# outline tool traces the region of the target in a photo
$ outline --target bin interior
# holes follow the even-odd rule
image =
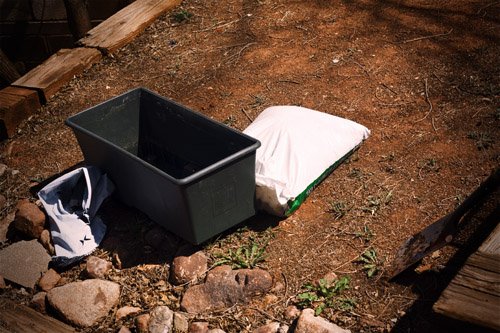
[[[228,157],[247,147],[254,145],[254,141],[224,126],[144,89],[137,89],[117,97],[71,118],[72,123],[123,149],[165,172],[174,178],[181,179],[191,175]]]

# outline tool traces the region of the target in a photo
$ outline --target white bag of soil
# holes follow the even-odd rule
[[[369,136],[370,132],[367,128],[353,121],[298,106],[274,106],[266,109],[242,132],[261,141],[261,146],[256,153],[256,190],[257,208],[261,209],[278,216],[287,216],[293,213],[304,201],[315,187],[325,178]]]

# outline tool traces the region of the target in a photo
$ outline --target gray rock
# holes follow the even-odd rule
[[[136,317],[135,320],[136,329],[138,333],[147,333],[149,324],[150,316],[149,314],[143,314]]]
[[[238,303],[246,304],[250,298],[257,295],[266,293],[272,287],[272,278],[268,272],[261,269],[250,269],[232,270],[230,266],[220,266],[208,273],[204,284],[192,286],[186,290],[181,303],[181,309],[189,313],[199,313],[223,309],[234,305]]]
[[[304,309],[301,314],[298,320],[294,333],[307,333],[311,332],[320,333],[349,333],[352,331],[343,329],[336,325],[321,317],[316,317],[314,314],[314,310],[310,309]]]
[[[177,285],[187,283],[192,281],[203,275],[207,271],[208,265],[208,260],[206,256],[202,251],[198,251],[193,253],[187,248],[182,248],[179,252],[174,259],[172,263],[170,275],[170,279],[173,284]]]
[[[174,314],[172,310],[171,310],[166,306],[156,306],[150,313],[149,325],[148,330],[149,333],[168,333],[173,331],[173,318]]]
[[[14,228],[25,235],[31,238],[38,239],[43,231],[45,223],[45,214],[34,204],[25,199],[18,202],[15,217],[13,224]]]
[[[6,165],[2,163],[0,163],[0,177],[2,177],[4,175],[8,168],[7,165]]]
[[[120,286],[114,282],[97,279],[90,279],[83,281],[70,283],[63,286],[54,288],[48,292],[47,297],[48,303],[68,322],[77,326],[83,327],[87,327],[92,325],[107,315],[108,313],[118,302],[120,294]]]
[[[280,323],[276,322],[272,322],[265,325],[259,327],[252,332],[254,333],[277,333],[280,327]]]
[[[34,295],[30,303],[30,306],[39,312],[44,313],[46,312],[46,297],[47,293],[45,292],[38,292],[38,293]]]
[[[209,329],[209,323],[207,322],[194,322],[189,325],[188,333],[208,333]]]
[[[183,313],[175,312],[174,314],[173,323],[175,332],[184,333],[188,332],[189,324],[187,316]]]
[[[0,251],[0,274],[6,279],[27,288],[33,288],[42,274],[47,271],[49,263],[51,259],[41,244],[39,244],[37,240],[33,240],[29,241],[23,241],[17,242],[5,248]]]
[[[88,276],[92,278],[104,278],[112,267],[112,263],[103,259],[94,256],[90,256],[87,258],[85,271]]]
[[[44,229],[41,234],[39,240],[39,241],[42,245],[47,251],[50,255],[55,255],[55,251],[54,247],[52,243],[50,232],[46,229]]]
[[[119,320],[130,315],[136,314],[140,312],[141,312],[141,308],[137,307],[127,306],[126,306],[119,308],[116,312],[116,319]]]
[[[48,291],[55,287],[61,278],[61,276],[53,269],[49,269],[40,279],[38,283],[38,285],[42,290],[47,292]]]

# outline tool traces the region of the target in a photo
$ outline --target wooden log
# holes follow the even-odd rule
[[[88,32],[87,36],[81,39],[78,43],[83,46],[98,48],[106,53],[112,53],[131,41],[140,33],[154,20],[164,12],[173,8],[181,3],[181,0],[137,0],[121,10]]]
[[[90,48],[77,48],[73,49],[62,49],[48,59],[43,63],[35,68],[12,84],[14,86],[36,89],[42,93],[44,103],[60,89],[64,85],[70,81],[74,76],[79,74],[96,62],[100,60],[102,56],[98,50]]]
[[[8,84],[12,83],[20,77],[20,75],[17,70],[8,58],[0,48],[0,78],[1,78]]]
[[[72,333],[77,331],[74,328],[62,322],[51,317],[46,316],[26,306],[18,304],[8,300],[0,300],[0,332],[19,333],[31,332],[36,333],[45,333],[49,332],[54,333]]]
[[[87,0],[64,0],[69,28],[73,36],[75,41],[76,41],[85,36],[85,35],[92,27],[87,5]]]
[[[39,99],[38,93],[34,90],[16,87],[8,87],[0,90],[0,140],[4,140],[14,135],[18,125],[25,119],[34,113],[39,109],[41,105]]]

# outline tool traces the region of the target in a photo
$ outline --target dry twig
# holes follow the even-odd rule
[[[407,43],[421,40],[433,38],[443,36],[450,35],[453,30],[454,29],[450,29],[448,32],[444,33],[420,37],[407,40],[400,42],[404,44]]]

